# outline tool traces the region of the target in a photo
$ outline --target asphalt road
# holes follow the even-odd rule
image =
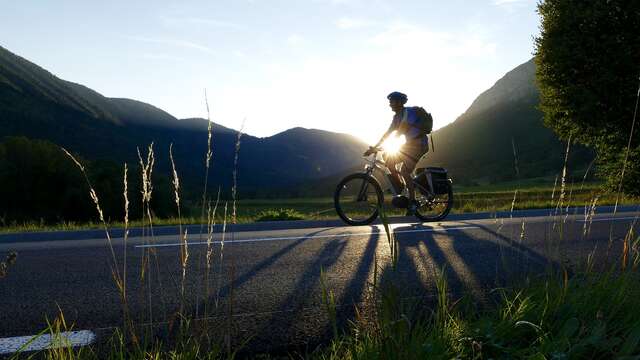
[[[467,294],[480,303],[493,288],[543,274],[560,264],[582,265],[593,251],[598,262],[616,258],[620,252],[622,240],[635,220],[636,212],[599,213],[586,223],[584,215],[541,216],[551,211],[546,211],[513,213],[513,218],[458,219],[436,223],[416,224],[397,221],[391,226],[398,243],[398,267],[392,271],[390,247],[382,226],[326,227],[268,230],[257,227],[234,228],[232,233],[214,233],[209,272],[206,265],[207,247],[198,234],[188,234],[188,256],[183,297],[179,237],[175,235],[147,237],[114,238],[113,245],[119,271],[123,272],[126,254],[127,302],[131,315],[137,324],[166,324],[181,307],[193,318],[205,318],[205,323],[221,335],[228,334],[235,344],[250,339],[245,348],[257,351],[310,346],[328,337],[332,331],[321,298],[321,269],[325,273],[326,288],[333,292],[339,305],[340,322],[353,317],[353,303],[361,304],[373,278],[374,264],[378,264],[377,283],[396,283],[404,297],[427,303],[434,297],[437,271],[444,266],[451,293],[456,296]],[[69,240],[58,234],[52,242],[43,237],[0,239],[0,258],[10,251],[18,252],[17,262],[0,282],[0,338],[35,334],[46,327],[46,318],[53,319],[60,309],[73,328],[106,332],[122,323],[122,305],[112,274],[112,256],[105,238],[86,238],[69,233]]]

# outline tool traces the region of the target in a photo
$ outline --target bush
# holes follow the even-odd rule
[[[598,173],[615,189],[620,180],[637,99],[640,44],[640,2],[624,0],[544,0],[537,6],[541,17],[541,34],[536,40],[537,80],[541,95],[541,108],[544,113],[544,122],[562,138],[584,144],[596,150],[598,155]],[[635,195],[640,194],[640,146],[636,140],[631,145],[624,181],[624,190]],[[636,139],[640,130],[636,125],[633,135]]]
[[[35,140],[24,137],[6,137],[0,144],[0,222],[0,226],[8,226],[18,223],[35,223],[45,224],[72,221],[97,221],[96,209],[89,195],[89,190],[80,170],[58,145],[45,140]],[[110,160],[100,160],[88,161],[77,155],[73,155],[86,167],[87,174],[97,193],[107,221],[115,221],[122,220],[124,216],[123,199],[123,165]],[[152,212],[159,217],[171,217],[177,215],[172,200],[173,192],[170,181],[166,176],[153,173],[153,181]],[[139,167],[130,167],[128,178],[131,219],[141,217],[140,173]]]
[[[305,218],[304,215],[292,209],[282,209],[276,210],[270,209],[272,210],[266,210],[259,213],[256,217],[256,221],[275,221],[298,220],[302,220]]]

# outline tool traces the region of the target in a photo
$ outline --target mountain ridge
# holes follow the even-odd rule
[[[200,118],[178,119],[158,107],[132,99],[108,98],[85,86],[57,78],[49,72],[1,47],[0,50],[0,136],[26,136],[30,138],[49,140],[89,159],[107,159],[137,163],[137,148],[145,148],[151,142],[155,142],[159,172],[168,173],[168,146],[173,143],[175,159],[185,183],[192,186],[198,185],[204,177],[204,156],[206,152],[208,121]],[[261,176],[238,176],[238,190],[250,195],[268,191],[269,187],[287,188],[306,180],[342,172],[361,162],[360,154],[367,145],[343,134],[320,133],[313,131],[298,131],[297,137],[304,137],[307,141],[299,142],[288,133],[262,139],[248,134],[242,134],[237,167],[238,174],[261,174]],[[213,166],[210,185],[213,191],[219,186],[227,190],[231,187],[237,137],[238,131],[213,123]],[[333,148],[331,156],[321,149]]]
[[[446,126],[434,131],[433,136],[435,151],[427,154],[419,166],[434,165],[448,168],[454,179],[466,184],[488,183],[546,176],[557,174],[562,168],[567,144],[559,141],[554,132],[543,125],[543,115],[538,108],[539,100],[539,92],[535,84],[535,62],[531,59],[508,72],[474,100],[467,110],[454,121]],[[589,150],[580,146],[572,146],[569,158],[569,164],[572,169],[585,168],[595,155]]]
[[[156,147],[158,170],[168,174],[168,146],[173,143],[175,160],[186,184],[197,187],[204,176],[204,156],[206,152],[208,120],[200,118],[179,119],[158,107],[132,99],[106,97],[83,85],[60,79],[44,69],[0,47],[0,136],[21,135],[37,139],[45,139],[66,147],[89,159],[107,159],[137,163],[137,148],[144,148],[153,141]],[[512,69],[476,98],[464,113],[453,122],[433,132],[435,151],[427,154],[419,166],[432,165],[447,167],[456,183],[469,184],[487,183],[554,174],[562,167],[566,145],[560,142],[552,131],[543,126],[541,112],[537,109],[539,94],[535,84],[535,64],[530,60]],[[354,136],[317,129],[295,127],[261,139],[245,133],[241,136],[237,169],[234,162],[238,131],[213,123],[213,157],[211,189],[230,188],[234,168],[238,174],[238,189],[243,196],[252,197],[270,195],[274,189],[301,195],[331,195],[314,193],[314,189],[327,188],[332,186],[308,187],[309,182],[336,181],[347,172],[362,167],[361,155],[367,145]],[[592,153],[576,145],[569,156],[572,168],[584,167],[593,157]]]

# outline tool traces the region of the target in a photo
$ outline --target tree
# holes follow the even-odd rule
[[[41,140],[30,140],[24,137],[9,137],[0,143],[0,214],[3,224],[12,222],[35,221],[52,222],[64,220],[86,220],[90,218],[91,204],[88,198],[88,189],[84,184],[84,180],[73,164],[57,145]]]
[[[23,137],[7,137],[0,140],[0,209],[0,226],[9,225],[13,223],[30,222],[55,223],[65,221],[98,221],[97,212],[91,199],[86,181],[78,168],[58,145],[45,140],[34,140]],[[109,221],[120,221],[124,218],[123,197],[123,166],[110,160],[100,160],[88,161],[76,154],[76,158],[85,166],[89,178],[99,198],[105,218]],[[168,177],[156,173],[153,176],[154,190],[152,200],[152,212],[158,217],[171,217],[176,215],[171,183]],[[129,167],[128,186],[130,205],[130,219],[137,219],[142,216],[140,191],[141,183],[140,169],[135,166]],[[190,214],[185,209],[184,214]]]
[[[612,186],[617,186],[622,170],[633,119],[640,74],[640,0],[543,0],[538,6],[541,21],[540,36],[535,39],[536,45],[537,82],[541,93],[541,108],[544,113],[544,123],[564,139],[584,144],[595,149],[597,153],[598,173]],[[640,194],[640,142],[636,140],[639,130],[637,125],[634,131],[623,183],[625,192],[632,194]]]

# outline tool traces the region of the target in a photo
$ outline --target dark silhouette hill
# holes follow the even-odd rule
[[[144,150],[151,141],[155,143],[157,171],[169,174],[168,147],[173,142],[177,168],[187,189],[200,192],[204,177],[204,159],[207,137],[208,120],[197,118],[179,120],[170,114],[152,105],[130,99],[108,98],[84,86],[60,79],[38,66],[0,47],[0,136],[24,136],[34,139],[44,139],[65,147],[87,159],[137,163],[137,146]],[[424,158],[423,164],[447,167],[457,184],[493,183],[520,178],[530,178],[557,174],[561,171],[566,143],[560,142],[552,131],[543,126],[541,112],[537,109],[539,94],[535,84],[535,66],[532,60],[513,69],[477,98],[457,120],[433,133],[435,149]],[[351,170],[361,168],[361,153],[367,146],[353,136],[312,129],[293,128],[265,139],[244,134],[241,139],[238,170],[238,184],[241,197],[286,196],[328,196],[338,179]],[[213,163],[210,175],[210,190],[215,191],[220,185],[227,193],[231,187],[237,130],[213,124]],[[570,169],[585,168],[594,155],[583,147],[573,146],[570,158]]]
[[[542,114],[537,108],[539,101],[539,93],[535,83],[535,65],[532,59],[510,71],[490,88],[478,96],[465,113],[452,123],[434,132],[433,136],[435,151],[430,153],[423,159],[422,164],[447,167],[454,180],[460,183],[493,183],[520,178],[531,178],[558,174],[562,170],[567,142],[561,142],[554,133],[543,125]],[[572,146],[569,159],[569,169],[585,169],[594,156],[592,152],[581,146]],[[517,156],[517,172],[515,164]]]
[[[207,120],[196,118],[179,120],[161,109],[136,100],[106,97],[82,85],[62,80],[38,66],[0,47],[0,136],[24,136],[34,139],[44,139],[65,147],[87,159],[109,159],[121,162],[137,163],[137,146],[144,150],[149,143],[154,142],[157,155],[157,170],[168,174],[168,147],[173,142],[175,161],[183,183],[198,192],[204,181],[204,160],[207,138]],[[246,196],[257,196],[268,194],[271,189],[291,189],[294,185],[304,181],[339,174],[361,162],[360,155],[367,145],[352,136],[325,131],[297,128],[266,138],[258,138],[244,133],[241,139],[238,168],[238,183],[240,194]],[[221,187],[227,192],[231,186],[237,131],[213,124],[213,162],[210,174],[211,190]]]

